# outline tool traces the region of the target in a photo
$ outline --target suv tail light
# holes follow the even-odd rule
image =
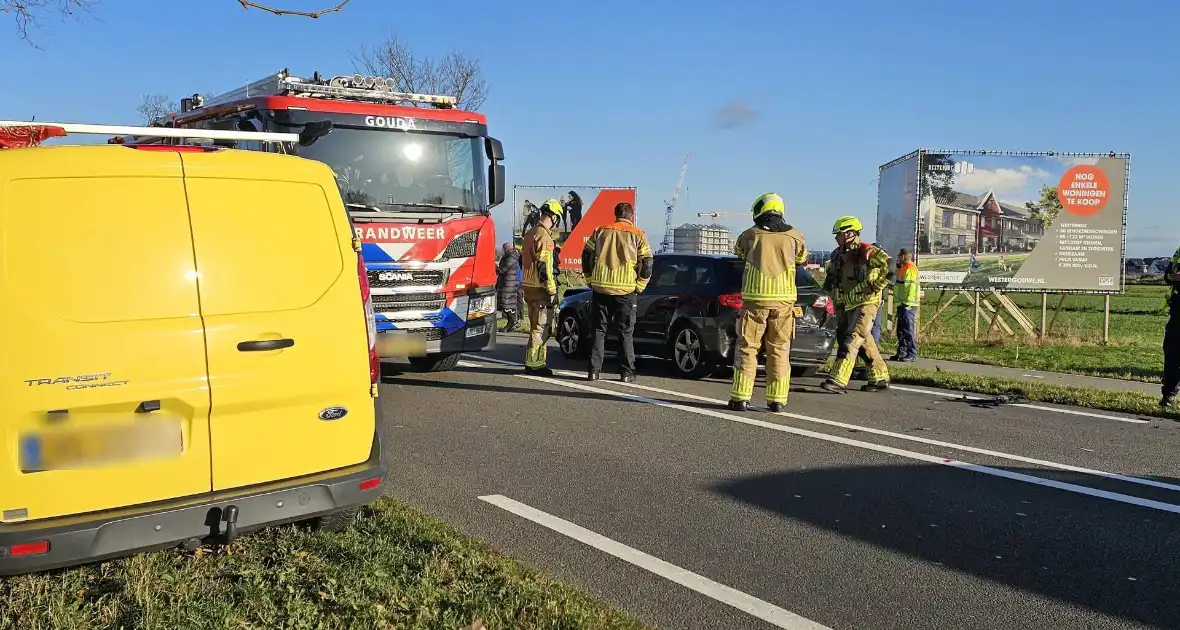
[[[362,255],[358,251],[357,256],[357,270],[362,300],[366,321],[370,369],[370,379],[371,385],[375,385],[379,382],[380,370],[380,361],[376,349],[376,326],[375,313],[367,271]]]
[[[741,309],[743,304],[742,300],[741,293],[728,293],[719,295],[717,299],[720,306],[738,309]]]
[[[826,313],[830,316],[835,314],[835,307],[829,296],[825,295],[820,295],[812,305],[813,308],[820,309],[824,309]]]

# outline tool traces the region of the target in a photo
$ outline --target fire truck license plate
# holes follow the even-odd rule
[[[394,331],[382,333],[378,336],[377,348],[379,356],[408,357],[424,356],[426,352],[426,343],[424,334],[405,331]]]

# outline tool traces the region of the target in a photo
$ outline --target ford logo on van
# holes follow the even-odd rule
[[[346,408],[342,407],[330,407],[321,411],[318,415],[319,419],[323,421],[332,421],[344,418],[348,412]]]

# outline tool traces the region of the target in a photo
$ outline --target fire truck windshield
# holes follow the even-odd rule
[[[345,203],[395,210],[403,203],[408,209],[434,206],[459,208],[466,212],[481,212],[488,208],[483,139],[435,133],[363,129],[337,127],[309,146],[296,146],[296,153],[303,157],[326,163],[333,169]]]

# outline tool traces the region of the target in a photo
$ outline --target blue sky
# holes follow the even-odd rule
[[[17,39],[8,18],[0,16],[0,58],[5,60],[5,85],[0,91],[0,118],[133,123],[142,94],[217,93],[288,66],[295,74],[352,72],[350,51],[395,32],[421,54],[441,55],[454,47],[481,58],[492,91],[485,111],[493,134],[505,142],[509,184],[637,185],[640,221],[654,245],[663,238],[663,200],[670,196],[685,151],[693,152],[676,224],[699,221],[696,211],[745,211],[759,194],[774,189],[788,200],[788,218],[804,231],[813,250],[831,247],[830,223],[838,215],[854,213],[875,224],[877,166],[920,147],[1074,151],[1123,151],[1133,153],[1128,255],[1169,255],[1180,243],[1180,216],[1174,191],[1180,123],[1175,60],[1180,58],[1180,42],[1174,35],[1180,4],[1083,0],[995,0],[981,4],[929,0],[828,2],[746,1],[473,2],[458,0],[436,4],[390,0],[352,0],[344,12],[314,20],[245,11],[233,0],[105,0],[81,23],[46,20],[35,50]],[[334,0],[271,0],[283,8],[320,9]],[[507,204],[497,210],[502,241],[510,214]],[[736,112],[736,126],[719,127],[720,111]],[[732,229],[744,228],[744,221],[727,218]]]

